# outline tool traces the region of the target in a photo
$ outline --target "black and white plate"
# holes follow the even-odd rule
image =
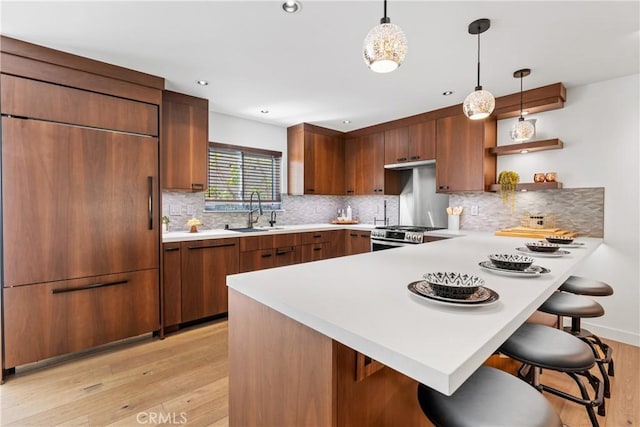
[[[555,258],[564,256],[570,254],[570,252],[565,250],[560,249],[553,252],[543,252],[533,251],[526,247],[520,247],[515,249],[518,251],[532,257],[544,257]]]
[[[557,243],[557,245],[561,248],[582,248],[586,245],[582,242],[577,242],[575,241],[571,243],[562,244],[564,243]]]
[[[432,289],[429,283],[425,281],[418,281],[410,283],[407,287],[411,294],[427,300],[434,303],[446,305],[451,305],[473,307],[490,305],[498,301],[499,295],[492,289],[485,287],[481,287],[469,297],[462,299],[458,299],[442,297],[436,294]]]
[[[516,277],[523,277],[527,278],[538,277],[542,274],[550,273],[550,269],[536,265],[532,265],[524,270],[513,270],[501,268],[496,266],[490,261],[484,261],[479,263],[479,266],[493,273],[507,276]]]

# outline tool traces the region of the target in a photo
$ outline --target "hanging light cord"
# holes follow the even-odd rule
[[[520,72],[520,81],[521,85],[520,96],[520,120],[524,120],[522,112],[523,112],[523,72]]]
[[[477,43],[478,45],[477,49],[478,53],[477,66],[477,85],[475,89],[476,91],[478,90],[482,90],[482,86],[480,84],[480,30],[478,33]]]
[[[383,5],[384,10],[384,14],[383,18],[381,18],[380,22],[381,24],[390,23],[390,19],[387,16],[387,2],[388,1],[384,0],[384,7]]]

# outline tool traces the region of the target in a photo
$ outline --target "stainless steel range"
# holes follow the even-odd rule
[[[375,251],[410,245],[420,244],[424,242],[424,232],[443,229],[443,227],[409,226],[384,226],[382,227],[377,227],[371,231],[371,251]]]

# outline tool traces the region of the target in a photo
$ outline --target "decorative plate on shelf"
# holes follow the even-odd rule
[[[479,263],[480,267],[486,270],[496,274],[514,277],[529,278],[538,277],[542,274],[549,273],[551,270],[547,268],[536,265],[532,265],[524,270],[514,270],[506,269],[498,267],[490,261],[484,261]]]
[[[526,247],[520,247],[515,249],[518,251],[532,257],[560,257],[571,254],[570,252],[565,250],[557,250],[554,252],[539,252],[533,251]]]
[[[494,290],[484,287],[480,287],[477,291],[467,298],[448,298],[437,295],[432,289],[430,284],[425,281],[417,281],[409,284],[407,287],[411,294],[413,295],[437,304],[461,306],[466,307],[474,307],[490,305],[498,301],[499,295]]]

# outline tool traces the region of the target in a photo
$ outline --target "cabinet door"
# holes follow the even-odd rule
[[[300,246],[300,260],[302,263],[315,261],[325,259],[330,257],[326,255],[331,252],[331,244],[328,242],[324,242],[320,243],[306,244]]]
[[[370,251],[370,232],[366,231],[345,230],[345,247],[346,245],[345,254],[348,255],[352,255],[361,253],[365,253]]]
[[[238,273],[239,269],[238,260],[238,239],[232,238],[230,239],[223,239],[183,242],[181,247],[182,253],[182,322],[185,322],[227,312],[228,307],[226,279],[226,275]]]
[[[408,136],[409,141],[408,146],[408,161],[435,160],[436,156],[436,123],[434,119],[426,122],[413,125],[409,127]]]
[[[484,191],[492,177],[495,179],[495,156],[489,156],[485,147],[495,146],[495,120],[473,121],[462,115],[437,119],[437,143],[436,182],[437,192],[474,191]]]
[[[41,284],[4,288],[5,360],[4,369],[138,335],[158,330],[160,326],[158,290],[158,269],[149,270]]]
[[[208,100],[168,91],[163,91],[163,99],[162,136],[161,140],[162,154],[162,189],[170,189],[203,191],[207,188],[208,128]]]
[[[282,247],[279,247],[274,250],[274,267],[279,267],[283,266],[290,265],[297,263],[297,256],[295,246],[286,246]]]
[[[344,140],[340,137],[336,137],[312,133],[305,133],[304,174],[305,187],[304,192],[307,194],[340,195],[344,194]]]
[[[164,327],[175,325],[181,323],[181,244],[178,242],[174,243],[163,243],[163,323]]]
[[[384,164],[394,164],[409,161],[408,144],[409,146],[409,128],[407,126],[389,130],[384,133]]]
[[[157,138],[72,126],[35,120],[2,117],[2,181],[4,257],[4,287],[131,271],[158,268],[159,256],[159,214],[157,176],[158,142]]]
[[[345,195],[356,195],[356,187],[358,179],[357,176],[357,171],[360,166],[360,160],[359,158],[361,149],[361,138],[353,138],[345,140]]]

